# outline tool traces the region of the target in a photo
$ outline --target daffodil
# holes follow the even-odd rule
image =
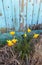
[[[34,34],[33,38],[37,39],[39,36],[39,34]]]
[[[11,40],[7,40],[7,45],[10,46],[8,47],[13,46],[13,44]]]
[[[16,33],[13,31],[9,33],[12,35],[14,35]]]
[[[18,40],[16,39],[12,39],[12,41],[15,45],[16,44]]]
[[[31,31],[31,29],[29,27],[28,30],[29,34]]]
[[[27,37],[27,34],[25,32],[24,37]]]

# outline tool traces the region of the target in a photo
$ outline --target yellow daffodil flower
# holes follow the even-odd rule
[[[17,39],[13,39],[12,41],[15,45],[16,44],[18,40]]]
[[[28,30],[29,34],[31,31],[31,29],[29,27]]]
[[[14,35],[16,33],[13,31],[9,33],[12,35]]]
[[[33,38],[37,39],[39,36],[39,34],[34,34]]]
[[[10,46],[8,47],[13,46],[13,44],[11,40],[7,40],[7,45]]]
[[[24,37],[27,37],[27,34],[25,32]]]

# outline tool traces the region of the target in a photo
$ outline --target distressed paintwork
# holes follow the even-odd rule
[[[38,0],[0,0],[0,28],[12,28],[17,31],[18,31],[26,29],[29,25],[37,24],[41,24],[42,22],[42,2],[38,2]]]

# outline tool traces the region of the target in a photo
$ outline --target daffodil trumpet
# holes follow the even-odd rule
[[[15,44],[16,44],[18,40],[16,39],[12,39],[12,43]]]
[[[13,44],[11,40],[7,40],[7,44],[9,47],[13,46]]]
[[[27,34],[25,32],[24,37],[27,37]]]
[[[39,36],[39,34],[34,34],[33,38],[37,39]]]
[[[15,35],[15,33],[16,32],[12,31],[11,30],[10,35]]]
[[[29,27],[27,31],[28,31],[29,34],[31,31],[31,29]]]

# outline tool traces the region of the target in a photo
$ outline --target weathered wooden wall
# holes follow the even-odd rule
[[[24,29],[30,25],[37,24],[41,24],[42,22],[42,0],[0,0],[0,28],[13,28],[17,31],[21,29],[21,30]]]

